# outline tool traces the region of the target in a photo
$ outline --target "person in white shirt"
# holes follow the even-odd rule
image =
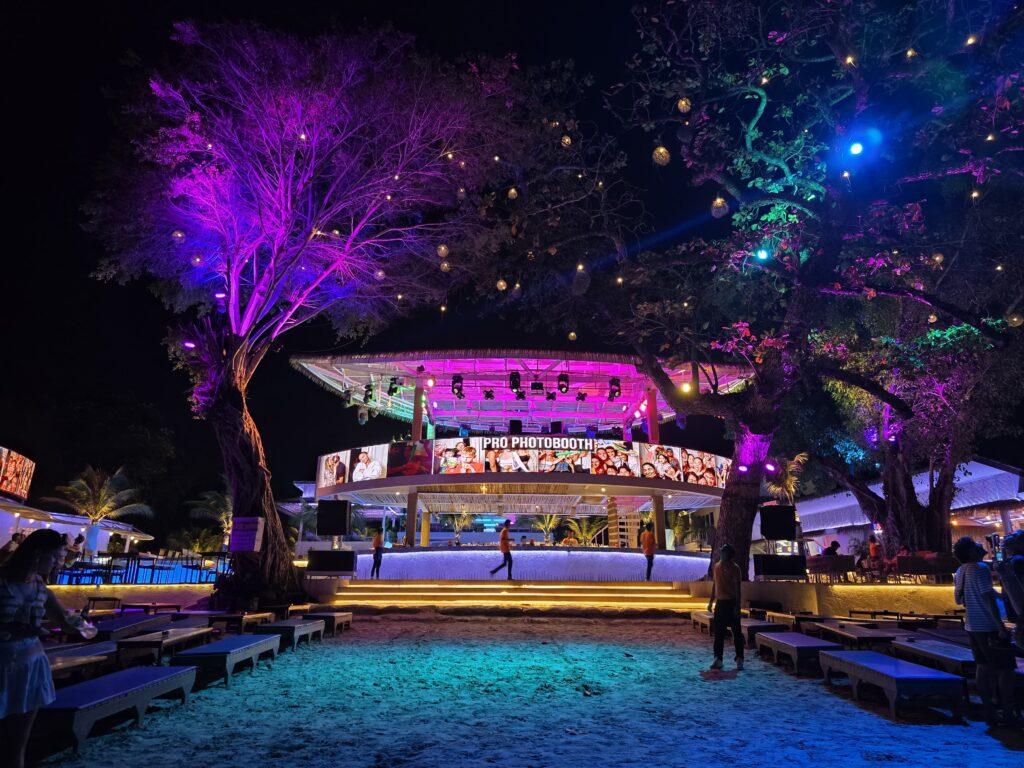
[[[366,451],[360,451],[358,455],[358,460],[352,472],[352,481],[359,481],[377,479],[381,478],[383,474],[383,470],[379,462],[371,459],[370,454]]]

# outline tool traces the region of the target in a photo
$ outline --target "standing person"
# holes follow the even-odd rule
[[[79,534],[68,548],[65,557],[64,564],[64,568],[69,568],[82,557],[82,549],[84,545],[85,539],[84,535]]]
[[[646,581],[650,582],[653,567],[656,548],[656,538],[653,532],[653,523],[648,521],[643,532],[640,537],[640,544],[647,561],[646,577]]]
[[[44,615],[70,634],[79,632],[42,578],[52,570],[63,544],[61,535],[55,531],[40,528],[28,536],[0,570],[0,764],[24,767],[25,750],[37,710],[56,699],[48,660],[39,638],[48,634],[41,626]]]
[[[734,638],[736,670],[742,670],[744,659],[744,643],[742,627],[740,621],[740,606],[742,575],[739,566],[734,562],[735,550],[733,546],[727,543],[720,548],[720,561],[713,566],[713,586],[707,609],[711,611],[714,603],[714,660],[710,669],[723,669],[723,654],[726,630],[730,629]]]
[[[25,540],[25,534],[19,531],[14,533],[9,541],[0,548],[0,566],[11,557],[18,547]]]
[[[492,576],[503,567],[507,566],[507,579],[512,581],[512,555],[510,549],[509,532],[511,521],[506,519],[503,524],[500,534],[499,541],[499,548],[503,555],[503,562],[489,572]]]
[[[51,570],[47,577],[47,583],[55,585],[59,577],[60,570],[63,568],[67,553],[71,546],[71,538],[69,534],[65,533],[61,535],[61,545],[56,557],[52,565]]]
[[[377,529],[372,541],[373,561],[370,577],[380,579],[380,569],[384,550],[382,529]]]
[[[1003,540],[1004,551],[1006,559],[995,566],[1001,583],[1004,603],[1007,607],[1008,618],[1011,613],[1015,623],[1014,641],[1020,649],[1024,650],[1024,531],[1017,531],[1006,536]]]
[[[1004,722],[1012,722],[1015,690],[1015,655],[1009,642],[1009,634],[1001,619],[989,566],[982,561],[984,549],[971,538],[966,536],[959,539],[954,546],[954,555],[961,564],[955,575],[955,602],[966,607],[965,628],[969,636],[973,657],[976,663],[976,683],[984,708],[986,721],[993,725],[998,723],[995,705],[1001,698]]]
[[[838,556],[841,544],[837,541],[832,541],[831,544],[820,553],[822,556],[826,556],[833,557]]]

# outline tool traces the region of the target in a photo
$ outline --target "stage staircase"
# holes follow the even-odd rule
[[[342,583],[337,592],[334,603],[338,608],[363,613],[387,612],[406,609],[456,609],[461,613],[505,611],[501,610],[573,614],[584,612],[658,612],[667,615],[688,616],[690,611],[706,608],[706,600],[692,598],[685,590],[674,589],[672,584],[663,582],[580,582],[510,581],[497,579],[493,581],[351,581]]]

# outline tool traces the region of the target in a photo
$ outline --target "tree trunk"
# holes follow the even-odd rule
[[[246,398],[246,384],[248,377],[227,369],[220,378],[220,383],[206,409],[206,416],[212,423],[221,452],[233,502],[233,515],[240,517],[262,517],[265,521],[260,553],[236,553],[234,560],[234,579],[228,591],[235,594],[227,596],[248,603],[254,598],[264,600],[277,600],[298,590],[298,581],[280,518],[275,505],[270,483],[271,475],[267,467],[261,437],[248,409]]]
[[[736,549],[736,561],[745,577],[749,572],[749,559],[753,522],[758,510],[763,469],[770,447],[773,435],[753,432],[741,422],[736,427],[731,469],[723,492],[716,528],[711,542],[712,550],[711,564],[714,564],[714,555],[723,544],[730,543]],[[748,467],[746,472],[739,472],[740,465]]]

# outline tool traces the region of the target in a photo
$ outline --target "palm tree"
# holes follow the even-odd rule
[[[317,516],[318,510],[317,506],[306,501],[302,501],[299,510],[291,516],[290,523],[297,528],[296,541],[303,541],[303,536],[305,530],[315,534],[317,525]],[[365,520],[361,515],[353,514],[352,525],[354,531],[361,532],[355,529],[357,525],[365,526]]]
[[[88,518],[90,522],[87,533],[86,548],[95,551],[99,523],[107,519],[117,519],[129,515],[153,517],[154,513],[152,508],[138,500],[139,490],[132,487],[130,481],[124,473],[124,468],[119,468],[113,475],[87,465],[86,469],[68,484],[55,489],[64,498],[50,497],[43,500],[63,505]]]
[[[544,536],[545,543],[550,543],[551,537],[551,533],[562,523],[562,519],[559,515],[550,514],[537,516],[533,520],[533,528],[542,532]]]
[[[233,505],[230,492],[227,488],[227,477],[222,475],[225,485],[225,491],[208,491],[201,493],[199,499],[186,502],[190,507],[190,518],[195,519],[209,519],[215,521],[221,530],[224,549],[229,545],[232,521]]]
[[[603,530],[607,527],[607,518],[601,517],[582,517],[584,518],[569,519],[566,524],[583,545],[590,545],[593,539]]]
[[[221,531],[214,527],[202,528],[204,529],[193,528],[177,531],[168,535],[167,540],[168,546],[173,549],[200,554],[217,551],[221,545]]]
[[[463,512],[456,514],[444,514],[439,516],[442,524],[451,527],[453,531],[456,545],[460,545],[460,535],[462,530],[470,528],[475,523],[475,516],[467,512]]]
[[[773,476],[765,476],[765,488],[774,497],[785,501],[792,506],[800,484],[800,476],[809,458],[807,453],[797,453],[792,459],[776,459],[777,471]]]

